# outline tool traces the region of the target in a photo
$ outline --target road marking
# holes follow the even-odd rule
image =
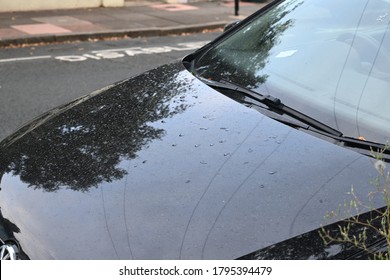
[[[121,58],[126,56],[130,56],[154,54],[159,54],[166,53],[174,51],[188,51],[192,50],[197,49],[209,42],[207,41],[200,41],[196,42],[179,43],[172,46],[144,47],[118,48],[116,49],[94,50],[84,54],[79,55],[71,54],[73,55],[55,56],[48,55],[44,56],[38,56],[24,57],[4,59],[0,59],[0,63],[23,61],[46,59],[50,59],[53,58],[57,60],[69,62],[78,62],[85,61],[89,59],[97,60]]]
[[[24,61],[32,60],[47,59],[52,58],[52,56],[36,56],[32,57],[26,57],[14,58],[4,59],[0,59],[0,63],[7,62]]]
[[[188,51],[192,50],[197,49],[209,42],[207,41],[202,41],[198,42],[179,43],[174,46],[169,46],[147,47],[146,48],[140,47],[122,48],[114,49],[110,49],[90,51],[89,53],[80,55],[73,55],[57,56],[54,58],[61,61],[72,62],[78,62],[85,61],[89,59],[99,60],[104,59],[110,59],[121,58],[126,56],[130,56],[154,54],[159,54],[166,53],[174,51]]]

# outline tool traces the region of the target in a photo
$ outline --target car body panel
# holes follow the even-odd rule
[[[316,229],[312,231],[304,233],[286,240],[255,251],[239,258],[241,260],[320,260],[330,260],[351,259],[358,260],[375,259],[379,252],[385,253],[387,249],[387,244],[386,239],[377,229],[381,228],[382,213],[386,212],[386,206],[376,211],[371,211],[355,216],[350,220],[348,219],[324,226],[320,229]],[[365,240],[366,248],[356,246],[352,243],[339,241],[339,242],[332,241],[324,245],[324,232],[333,237],[331,238],[344,240],[340,231],[340,227],[349,228],[349,236],[358,236],[367,235]],[[365,227],[361,224],[366,224],[368,220],[373,227]]]
[[[16,239],[28,258],[37,259],[234,259],[259,249],[318,228],[321,223],[328,223],[323,217],[327,211],[334,210],[349,197],[347,193],[353,185],[364,201],[369,188],[369,179],[376,175],[372,159],[277,122],[231,99],[203,84],[184,68],[181,61],[176,61],[82,98],[70,104],[60,107],[37,119],[0,144],[0,167],[1,183],[0,200],[2,219],[13,225],[10,230],[3,230],[1,239]]]

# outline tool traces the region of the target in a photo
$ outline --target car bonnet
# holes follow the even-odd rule
[[[1,234],[18,241],[23,251],[32,259],[233,259],[328,223],[323,217],[327,211],[334,210],[349,197],[347,193],[354,185],[364,201],[368,195],[370,178],[376,175],[371,159],[284,125],[234,101],[200,82],[177,61],[115,85],[49,112],[10,137],[1,144],[0,174],[2,174],[0,195],[1,217],[8,222]]]

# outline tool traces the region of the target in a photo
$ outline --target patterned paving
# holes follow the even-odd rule
[[[256,11],[264,4],[240,2],[240,7],[245,7],[245,9],[241,9],[239,17],[234,15],[234,0],[214,1],[203,1],[187,3],[188,0],[178,0],[180,3],[164,3],[151,0],[139,0],[145,4],[127,6],[116,8],[79,9],[44,11],[12,12],[0,13],[0,46],[3,41],[5,46],[15,39],[29,40],[35,37],[38,39],[44,37],[48,40],[58,40],[54,35],[59,35],[64,34],[63,38],[69,38],[73,33],[77,39],[79,34],[108,34],[107,31],[114,31],[123,32],[128,29],[132,31],[139,29],[141,33],[145,28],[158,28],[167,29],[171,27],[199,25],[225,21],[228,22],[243,18]]]
[[[182,4],[160,4],[158,5],[154,5],[150,7],[154,8],[159,9],[167,11],[175,12],[178,11],[195,10],[199,9],[199,8],[194,6]]]
[[[69,26],[76,25],[91,25],[92,23],[88,21],[82,20],[74,17],[68,16],[52,16],[48,17],[40,17],[32,18],[32,20],[43,23],[47,23],[60,26],[66,26],[64,27],[71,25]]]
[[[46,23],[41,23],[43,24],[37,24],[17,25],[12,25],[11,27],[17,30],[21,31],[30,35],[47,34],[57,34],[70,33],[73,31],[55,25]]]
[[[83,20],[70,16],[51,16],[49,17],[40,17],[32,18],[32,20],[43,23],[50,24],[64,28],[73,32],[81,32],[104,31],[108,29],[104,27],[97,24],[93,24],[93,23],[89,21]]]
[[[256,4],[247,2],[241,2],[240,0],[239,5],[239,7],[252,6],[253,6]],[[229,7],[233,7],[235,6],[235,2],[233,1],[229,2],[224,2],[222,5]]]
[[[24,35],[24,33],[15,29],[11,28],[0,28],[0,39],[5,38],[12,38],[21,37],[19,36]]]

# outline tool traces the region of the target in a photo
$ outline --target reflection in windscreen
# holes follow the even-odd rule
[[[355,0],[352,5],[351,0],[313,0],[309,1],[299,0],[283,1],[248,24],[198,59],[195,65],[199,75],[216,80],[222,79],[234,82],[263,94],[269,94],[279,98],[287,105],[303,112],[340,131],[346,136],[386,143],[390,135],[390,47],[389,29],[390,17],[390,2],[383,0]]]

